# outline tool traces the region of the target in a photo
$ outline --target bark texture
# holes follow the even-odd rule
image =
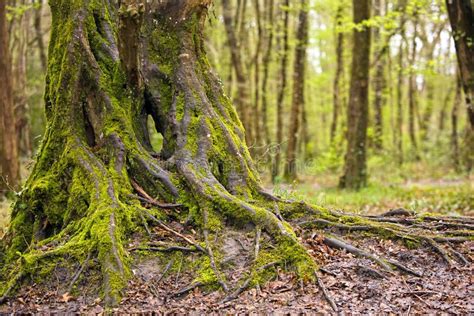
[[[278,89],[277,106],[276,113],[277,111],[276,130],[276,137],[277,147],[275,157],[272,168],[272,179],[274,183],[280,174],[280,169],[282,153],[283,135],[283,110],[284,102],[287,86],[287,72],[289,48],[289,12],[290,4],[289,0],[282,0],[280,7],[283,18],[282,31],[283,33],[281,41],[282,47],[280,69],[280,80]]]
[[[351,80],[350,95],[348,111],[347,151],[345,157],[344,173],[340,180],[340,187],[345,188],[358,189],[366,185],[367,178],[366,169],[366,145],[368,118],[368,98],[370,58],[371,33],[370,29],[360,24],[354,31],[353,54]],[[362,1],[353,1],[353,7],[354,23],[359,24],[363,21],[370,18],[370,0],[364,0]]]
[[[331,143],[333,143],[338,129],[339,123],[339,118],[342,108],[342,84],[344,73],[344,33],[339,29],[342,25],[342,17],[344,9],[344,5],[340,4],[337,10],[335,27],[336,45],[336,71],[333,83],[333,106],[331,127],[330,131],[330,135]]]
[[[380,47],[382,38],[380,28],[374,28],[374,42],[378,44],[377,48],[379,51],[375,57],[376,61],[375,68],[375,75],[373,80],[375,98],[374,96],[374,147],[377,151],[381,151],[383,148],[383,107],[386,101],[384,94],[386,85],[385,73],[385,69],[387,50]],[[374,16],[383,16],[382,8],[384,3],[380,0],[374,0]]]
[[[292,104],[290,114],[290,121],[288,137],[288,143],[285,167],[285,179],[288,181],[292,181],[296,179],[297,175],[297,163],[296,159],[297,153],[297,148],[301,116],[304,105],[304,89],[306,69],[306,52],[308,41],[308,23],[307,0],[300,0],[300,9],[298,21],[297,35],[296,38],[297,42],[295,50],[295,55],[293,75],[293,87]]]
[[[447,7],[456,49],[461,78],[462,78],[468,115],[469,121],[471,126],[474,130],[474,44],[474,13],[471,1],[469,0],[446,0]]]
[[[13,99],[11,59],[9,49],[9,38],[6,15],[6,4],[3,0],[0,4],[0,81],[3,85],[0,89],[0,111],[1,115],[0,126],[0,137],[2,138],[0,142],[0,162],[1,166],[0,189],[1,193],[5,193],[9,190],[18,188],[20,176],[19,159],[17,138],[16,119]]]

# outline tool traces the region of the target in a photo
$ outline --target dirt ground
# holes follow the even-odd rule
[[[345,251],[331,249],[319,240],[317,233],[307,232],[303,240],[323,269],[319,274],[329,293],[341,312],[349,314],[389,314],[406,315],[429,314],[449,314],[466,315],[474,313],[474,242],[466,242],[455,247],[472,263],[465,265],[455,263],[448,265],[428,248],[409,250],[393,242],[374,238],[368,239],[350,238],[353,244],[380,255],[395,259],[422,274],[422,278],[394,272],[383,272],[367,259],[357,258]],[[189,285],[192,279],[192,275],[176,272],[171,272],[162,278],[163,267],[155,270],[149,263],[134,267],[135,278],[130,281],[124,297],[119,307],[109,310],[105,310],[100,299],[87,294],[75,296],[70,295],[60,290],[61,279],[51,282],[49,288],[34,285],[26,288],[22,288],[19,295],[0,307],[0,314],[18,313],[23,314],[63,314],[78,313],[82,314],[129,313],[190,314],[195,315],[210,314],[336,314],[331,308],[317,284],[307,282],[303,283],[296,281],[293,275],[278,270],[277,277],[260,288],[252,288],[244,292],[231,302],[221,302],[228,296],[221,291],[208,292],[198,287],[180,296],[175,294]],[[238,279],[244,271],[237,269],[230,278]]]

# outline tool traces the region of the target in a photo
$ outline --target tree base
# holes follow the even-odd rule
[[[354,234],[363,238],[372,237],[400,241],[406,248],[415,248],[426,245],[448,265],[469,263],[470,259],[455,250],[455,244],[474,240],[474,219],[461,217],[436,217],[430,214],[415,218],[411,212],[400,209],[391,211],[379,216],[348,215],[315,208],[302,202],[285,201],[267,194],[262,195],[269,202],[261,202],[251,207],[266,210],[265,217],[240,225],[233,222],[231,227],[227,217],[212,217],[212,226],[208,213],[202,217],[207,218],[201,226],[191,219],[192,212],[184,214],[181,204],[163,204],[152,198],[135,182],[135,193],[129,195],[141,203],[136,209],[135,218],[131,221],[137,224],[135,236],[120,235],[123,256],[116,257],[117,244],[106,244],[110,252],[117,260],[110,271],[110,257],[103,257],[99,249],[86,242],[72,243],[66,241],[65,235],[61,234],[35,246],[14,261],[8,262],[3,270],[2,302],[15,293],[20,285],[31,280],[37,283],[47,282],[54,276],[61,279],[62,287],[56,290],[68,297],[75,294],[90,291],[92,284],[103,285],[101,292],[90,294],[103,296],[105,306],[113,307],[118,305],[129,282],[140,276],[144,270],[156,280],[161,280],[171,271],[192,276],[190,284],[173,293],[169,293],[170,297],[179,297],[197,289],[215,290],[220,288],[225,294],[222,303],[236,299],[245,290],[263,285],[283,270],[294,274],[299,280],[318,284],[333,307],[337,308],[325,286],[318,278],[318,256],[302,238],[309,228],[316,229],[311,238],[330,248],[342,250],[373,262],[379,269],[370,269],[373,274],[388,273],[392,274],[397,270],[401,273],[417,277],[422,277],[422,269],[410,267],[402,263],[354,246],[342,239],[341,235]],[[276,233],[273,229],[275,223],[267,223],[277,219],[285,229]],[[296,234],[283,217],[287,218],[296,229]],[[114,221],[109,219],[109,224],[113,225]]]

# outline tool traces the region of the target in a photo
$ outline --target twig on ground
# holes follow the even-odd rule
[[[422,277],[422,274],[419,273],[403,265],[397,261],[389,259],[386,261],[388,262],[397,268],[401,271],[406,272],[404,273],[410,274],[417,277]]]
[[[317,283],[319,287],[323,293],[323,295],[327,301],[330,305],[333,310],[337,313],[339,312],[339,310],[336,304],[332,298],[329,292],[325,286],[322,280],[315,270],[314,272],[317,282]]]
[[[256,231],[255,242],[255,246],[254,261],[256,261],[257,260],[260,248],[260,242],[261,232],[261,228],[257,226]]]
[[[235,299],[244,291],[248,288],[252,279],[251,277],[248,277],[242,285],[229,295],[223,299],[220,303],[221,304],[222,304],[226,303]],[[279,262],[271,262],[261,267],[256,269],[256,272],[258,272],[266,269],[276,265]]]
[[[150,246],[149,247],[145,247],[141,246],[143,247],[135,247],[130,249],[129,251],[146,251],[165,252],[179,251],[188,252],[193,252],[198,250],[196,249],[186,247],[178,246],[172,246],[163,248]]]
[[[162,228],[171,233],[181,238],[193,246],[200,251],[207,254],[206,250],[203,248],[198,244],[187,237],[172,229],[166,225],[160,220],[154,216],[147,210],[143,208],[142,210],[146,212],[149,217],[159,224]]]
[[[207,229],[204,229],[204,236],[207,249],[207,253],[209,257],[211,266],[213,268],[214,272],[215,275],[219,283],[225,292],[229,291],[228,287],[224,280],[221,276],[221,274],[217,267],[213,253],[213,252],[208,239],[208,233]]]
[[[158,207],[166,209],[173,209],[182,206],[181,204],[173,204],[161,203],[157,201],[153,198],[142,188],[134,181],[132,179],[131,183],[133,187],[140,195],[141,196],[137,196],[132,194],[131,196],[140,200],[144,202],[146,202]]]
[[[158,278],[156,282],[158,285],[165,276],[172,266],[174,262],[174,259],[171,259],[168,263],[163,271],[163,272],[159,278]]]
[[[172,296],[180,296],[189,292],[202,285],[202,283],[200,282],[195,282],[197,283],[193,283],[186,287],[173,294]]]
[[[77,281],[79,277],[84,270],[91,256],[91,252],[89,252],[86,258],[83,263],[75,274],[68,288],[68,291],[66,292],[70,293],[71,292],[74,285]]]

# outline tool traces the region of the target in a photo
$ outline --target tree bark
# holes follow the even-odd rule
[[[405,14],[406,7],[406,3],[404,0],[400,0],[400,8],[401,12],[400,19],[400,30],[401,40],[399,45],[398,54],[398,68],[397,89],[397,93],[396,97],[397,101],[396,126],[396,152],[397,158],[399,165],[403,164],[404,160],[403,139],[403,97],[404,70],[404,50],[405,34],[406,12]]]
[[[0,4],[0,81],[2,84],[0,91],[0,111],[1,115],[0,128],[0,134],[2,138],[0,152],[1,175],[0,182],[0,189],[4,194],[12,189],[18,189],[20,178],[20,172],[15,111],[14,110],[12,79],[11,59],[9,49],[9,37],[7,25],[6,10],[6,4],[3,0]]]
[[[344,73],[344,33],[339,29],[342,25],[342,16],[344,9],[344,5],[340,4],[337,10],[335,27],[336,41],[336,71],[333,83],[333,109],[330,136],[331,143],[333,143],[337,132],[339,121],[339,115],[342,108],[341,103],[342,95],[341,90],[342,80]]]
[[[415,66],[417,54],[417,41],[418,17],[418,13],[416,12],[413,14],[415,15],[413,23],[413,32],[411,46],[411,51],[409,61],[411,66],[410,67],[408,93],[409,109],[408,122],[409,136],[412,148],[412,152],[416,160],[420,159],[419,158],[415,120],[416,115],[418,106],[417,103],[417,95],[418,91],[416,80],[416,68]]]
[[[474,13],[471,2],[470,0],[446,0],[447,9],[450,21],[456,49],[461,78],[462,78],[465,97],[469,121],[472,129],[474,129],[474,46],[472,43],[474,42]]]
[[[456,82],[455,96],[453,105],[451,113],[451,136],[452,158],[452,162],[454,167],[456,171],[460,171],[460,152],[459,148],[458,125],[458,119],[459,107],[462,101],[462,81],[460,77],[459,71],[457,71]]]
[[[249,101],[250,93],[245,63],[242,59],[242,53],[232,19],[232,10],[229,0],[223,0],[222,3],[223,7],[224,21],[226,31],[229,45],[231,51],[231,55],[236,77],[237,87],[237,91],[238,91],[235,102],[238,110],[239,116],[241,117],[243,124],[246,129],[245,135],[248,143],[251,144],[253,141],[252,132],[251,111]],[[243,32],[241,28],[241,34]]]
[[[289,0],[282,0],[281,9],[283,17],[283,26],[282,24],[283,31],[282,40],[283,49],[281,53],[280,76],[280,81],[278,91],[277,105],[276,136],[277,147],[272,170],[272,181],[275,182],[280,173],[281,158],[282,154],[283,132],[283,107],[287,86],[287,70],[289,47],[289,8],[290,4]]]
[[[43,0],[37,0],[34,2],[38,5],[37,7],[34,11],[34,25],[36,40],[38,47],[41,64],[43,70],[46,71],[47,65],[47,57],[42,27],[43,2]]]
[[[308,41],[308,19],[307,4],[306,0],[301,0],[300,5],[301,4],[298,21],[298,27],[296,37],[297,44],[295,50],[294,70],[293,75],[293,96],[291,109],[287,151],[285,169],[285,179],[288,181],[296,180],[297,176],[297,153],[298,135],[301,115],[304,104],[304,91],[306,68],[306,52]]]
[[[254,128],[253,135],[255,135],[254,142],[256,146],[255,152],[258,154],[265,142],[264,140],[265,138],[261,136],[261,124],[262,116],[260,113],[260,105],[261,97],[260,93],[261,89],[261,83],[260,79],[261,71],[261,52],[263,45],[263,30],[260,4],[260,0],[254,0],[255,13],[257,25],[257,44],[255,49],[254,62],[254,103],[252,107],[254,111],[252,115],[253,119],[253,126]]]
[[[272,56],[273,45],[274,31],[273,27],[274,21],[274,0],[269,0],[266,10],[268,14],[267,25],[266,27],[267,35],[266,52],[263,61],[263,68],[262,91],[262,122],[263,130],[265,137],[265,142],[266,146],[269,146],[271,142],[271,138],[268,121],[268,83],[270,63]]]
[[[380,55],[375,56],[377,59],[375,67],[374,88],[374,92],[375,96],[374,101],[374,146],[376,151],[380,152],[383,148],[383,107],[386,101],[384,96],[386,83],[385,72],[386,54],[387,50],[380,49]],[[374,15],[378,16],[382,16],[382,8],[383,4],[381,0],[374,0]],[[379,28],[374,28],[374,43],[381,43],[381,33]]]
[[[369,28],[361,25],[362,29],[354,29],[353,52],[351,81],[350,96],[348,112],[347,150],[345,157],[344,173],[340,180],[340,188],[360,189],[365,186],[367,181],[366,166],[366,146],[368,115],[368,97],[370,60],[371,32]],[[354,1],[353,2],[353,9],[354,23],[359,24],[363,21],[370,18],[370,0]]]
[[[13,96],[16,120],[17,139],[19,150],[19,155],[26,157],[31,157],[32,153],[32,146],[30,138],[29,105],[27,95],[27,78],[28,50],[30,19],[30,10],[27,10],[11,21],[12,25],[12,33],[10,37],[11,45],[11,51],[13,70]],[[28,4],[25,0],[12,2],[13,6],[25,6]]]

